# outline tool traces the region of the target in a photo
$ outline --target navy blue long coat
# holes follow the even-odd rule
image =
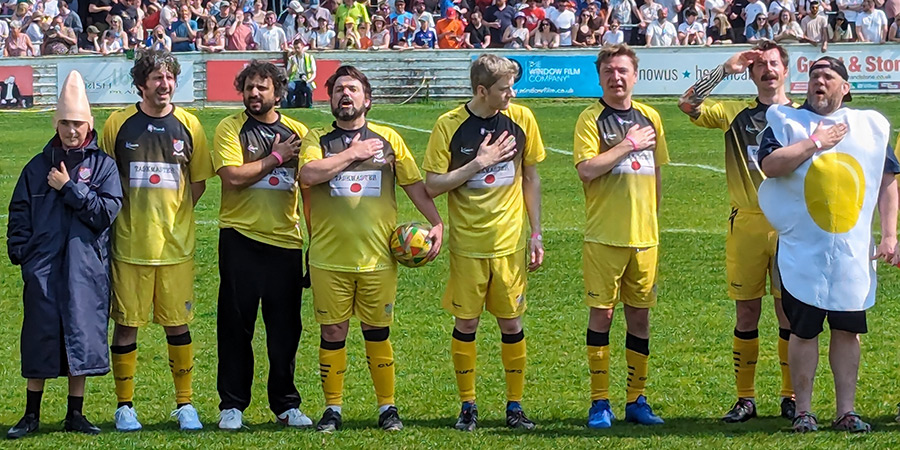
[[[7,240],[9,257],[12,263],[21,266],[24,283],[24,318],[21,337],[22,375],[26,378],[54,378],[58,376],[102,375],[109,371],[108,330],[110,291],[109,263],[110,227],[122,204],[122,190],[115,162],[98,147],[96,134],[93,130],[89,143],[82,149],[63,150],[57,135],[24,168],[18,180],[9,207]],[[60,168],[60,161],[65,161],[71,180],[58,191],[49,186],[47,178],[52,167]]]

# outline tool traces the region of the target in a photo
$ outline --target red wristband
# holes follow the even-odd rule
[[[283,157],[278,153],[273,151],[272,153],[271,151],[271,155],[275,157],[278,162],[278,165],[280,165],[284,163]]]
[[[637,144],[631,137],[627,136],[626,135],[625,140],[628,140],[632,145],[634,151],[636,151],[638,150],[638,146]]]

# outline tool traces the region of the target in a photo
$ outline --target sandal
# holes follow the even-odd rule
[[[792,425],[793,431],[799,433],[813,432],[818,430],[817,416],[807,411],[796,413]]]
[[[871,431],[871,427],[869,423],[864,422],[858,414],[853,411],[850,411],[837,418],[832,424],[832,429],[840,431],[846,431],[852,433],[866,433]]]

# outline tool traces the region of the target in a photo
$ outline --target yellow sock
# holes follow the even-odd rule
[[[638,397],[644,394],[648,373],[649,347],[649,339],[639,338],[630,334],[626,334],[626,362],[628,369],[628,374],[626,390],[626,402],[631,403],[636,401]]]
[[[755,398],[755,373],[759,352],[759,347],[758,330],[742,332],[735,329],[733,343],[733,355],[737,392],[738,398]]]
[[[389,339],[385,339],[380,341],[371,341],[367,339],[365,343],[368,367],[372,378],[378,407],[394,404],[395,370],[392,347]]]
[[[191,403],[192,397],[193,346],[190,341],[185,345],[174,345],[170,343],[168,346],[169,364],[172,373],[175,389],[176,404],[181,405]]]
[[[338,406],[342,405],[342,396],[344,377],[347,366],[347,355],[344,341],[337,343],[322,341],[319,351],[319,357],[320,371],[326,406]]]
[[[591,394],[591,400],[604,400],[609,398],[609,377],[610,353],[608,345],[602,346],[593,346],[589,345],[587,348],[590,376]]]
[[[477,353],[475,339],[475,333],[462,333],[454,329],[451,344],[451,350],[460,398],[461,402],[475,402],[476,359]]]
[[[115,392],[119,403],[133,402],[134,393],[134,377],[136,373],[137,357],[136,345],[133,344],[129,346],[112,346],[111,351],[112,368],[115,384]]]
[[[510,335],[502,334],[501,356],[504,368],[507,388],[507,401],[512,402],[521,402],[523,397],[525,381],[526,353],[526,343],[524,334],[521,330],[519,333]]]
[[[780,329],[779,331],[778,352],[782,377],[781,397],[793,398],[794,392],[791,380],[790,367],[788,361],[788,347],[790,335],[791,334],[789,329]]]

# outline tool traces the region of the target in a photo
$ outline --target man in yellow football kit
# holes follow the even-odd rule
[[[341,66],[325,83],[335,121],[328,127],[311,130],[301,142],[300,183],[308,191],[304,201],[309,212],[310,242],[310,271],[316,321],[321,325],[319,361],[326,408],[317,426],[318,431],[331,432],[340,429],[342,422],[341,411],[344,375],[347,369],[347,354],[345,344],[351,316],[359,318],[365,343],[367,361],[373,381],[379,414],[378,425],[386,431],[401,430],[402,424],[394,400],[394,358],[389,336],[396,296],[397,267],[389,249],[389,238],[396,225],[395,185],[399,184],[416,207],[433,226],[428,236],[433,246],[426,257],[433,259],[440,250],[444,224],[427,192],[414,158],[401,137],[393,129],[368,122],[365,116],[371,106],[371,87],[365,75],[352,66]]]
[[[589,411],[588,428],[609,428],[615,418],[609,403],[609,333],[616,303],[623,302],[626,324],[627,400],[624,420],[646,425],[662,424],[663,420],[654,414],[644,395],[648,372],[649,346],[649,310],[656,305],[659,232],[657,216],[661,192],[660,166],[668,162],[668,152],[663,128],[658,112],[649,106],[632,100],[632,91],[637,80],[638,60],[633,50],[626,45],[613,45],[600,50],[596,65],[603,92],[602,98],[582,112],[576,123],[574,141],[574,161],[579,177],[583,181],[586,203],[586,224],[583,253],[585,301],[590,308],[587,342],[592,404]]]
[[[169,363],[174,379],[177,408],[175,414],[182,430],[202,429],[196,410],[191,404],[192,389],[193,351],[188,325],[193,316],[194,206],[205,189],[205,180],[214,175],[204,130],[196,117],[171,103],[180,69],[177,59],[166,51],[146,51],[136,59],[132,73],[134,84],[141,93],[142,101],[111,114],[104,126],[101,147],[116,159],[123,186],[123,207],[115,223],[112,250],[112,304],[110,316],[115,322],[111,350],[118,405],[115,415],[116,426],[119,431],[135,431],[141,428],[133,404],[134,384],[137,362],[137,328],[147,324],[152,311],[153,321],[163,326],[167,335]]]
[[[684,93],[678,104],[696,126],[725,130],[726,175],[731,206],[726,242],[726,264],[729,296],[736,301],[736,322],[733,341],[733,357],[738,400],[722,420],[729,423],[743,422],[757,416],[755,397],[755,374],[759,351],[758,327],[761,311],[761,297],[766,294],[766,279],[768,273],[779,327],[778,352],[782,374],[781,397],[781,415],[793,419],[795,406],[788,361],[788,343],[791,332],[788,320],[783,310],[775,261],[777,234],[768,222],[760,209],[757,198],[757,190],[764,177],[757,160],[758,144],[757,137],[767,125],[765,114],[771,104],[791,104],[784,87],[788,73],[788,55],[784,48],[771,41],[763,41],[751,50],[738,53],[696,83]],[[757,89],[757,97],[750,101],[735,100],[715,101],[705,99],[727,75],[744,73],[747,69]]]
[[[442,304],[455,318],[451,350],[462,407],[455,428],[464,431],[473,431],[477,425],[478,412],[475,403],[476,353],[475,338],[480,316],[485,309],[496,317],[502,334],[501,354],[506,375],[507,393],[507,425],[512,428],[531,429],[536,425],[524,414],[521,403],[524,392],[526,349],[521,317],[525,310],[525,270],[534,271],[544,262],[540,217],[540,180],[536,165],[546,157],[536,120],[529,108],[509,103],[515,95],[512,87],[518,67],[508,59],[490,54],[480,56],[471,66],[470,74],[473,97],[471,101],[442,115],[434,126],[427,149],[423,167],[427,173],[426,184],[433,197],[448,192],[450,264],[450,277]],[[532,233],[527,246],[524,219],[526,211]]]
[[[302,329],[301,312],[303,257],[299,210],[300,189],[296,180],[297,158],[300,140],[308,131],[306,126],[279,113],[274,107],[286,93],[287,78],[282,69],[269,62],[252,60],[236,77],[235,85],[242,95],[245,111],[223,118],[216,130],[212,154],[213,165],[222,180],[222,198],[219,216],[219,264],[220,280],[217,316],[218,373],[217,386],[220,398],[219,429],[240,430],[243,426],[242,413],[250,403],[254,366],[252,343],[257,314],[261,304],[265,327],[269,373],[267,387],[270,408],[280,423],[294,427],[309,427],[313,423],[300,409],[301,397],[294,383],[295,359]]]

